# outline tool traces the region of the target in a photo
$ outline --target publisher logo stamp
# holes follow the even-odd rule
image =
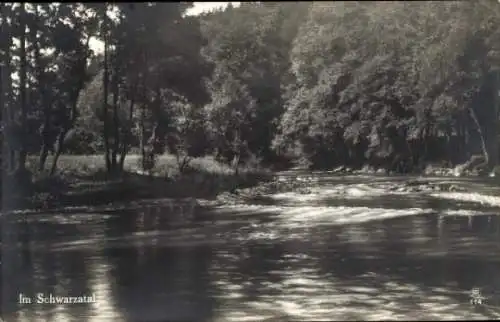
[[[471,290],[470,297],[470,303],[473,305],[481,305],[486,304],[486,297],[483,296],[480,289],[478,288],[474,288]]]

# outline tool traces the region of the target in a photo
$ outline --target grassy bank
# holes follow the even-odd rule
[[[28,165],[34,176],[31,196],[22,200],[13,208],[57,208],[63,206],[101,205],[121,201],[130,201],[149,198],[185,198],[189,197],[213,200],[221,193],[254,186],[261,182],[270,180],[271,176],[270,172],[260,168],[242,167],[237,176],[229,166],[219,163],[211,157],[205,157],[193,159],[187,172],[183,174],[180,173],[174,156],[170,155],[159,156],[155,167],[150,173],[146,174],[139,170],[139,155],[128,155],[125,164],[125,173],[120,177],[111,178],[106,173],[103,155],[64,155],[59,159],[57,175],[50,177],[45,173],[36,171],[36,158],[29,159]],[[49,157],[48,166],[53,161]]]

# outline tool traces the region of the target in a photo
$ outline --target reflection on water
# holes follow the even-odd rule
[[[500,300],[496,293],[500,292],[500,217],[495,207],[473,207],[475,216],[464,216],[468,210],[463,208],[458,212],[446,200],[418,198],[410,193],[392,204],[382,197],[325,200],[324,195],[313,202],[287,204],[235,206],[209,210],[198,208],[194,221],[179,223],[178,216],[171,216],[172,208],[152,207],[106,214],[84,213],[7,218],[3,225],[3,251],[2,310],[5,321],[266,321],[413,319],[467,319],[500,317]],[[27,298],[39,293],[67,296],[96,295],[98,302],[83,304],[17,304],[20,292]],[[487,299],[488,306],[473,307],[468,296],[473,287],[479,287]],[[323,178],[314,184],[329,190],[335,182]],[[354,180],[343,184],[357,184]]]

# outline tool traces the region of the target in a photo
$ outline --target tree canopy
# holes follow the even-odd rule
[[[109,172],[119,172],[128,153],[136,151],[145,156],[166,153],[175,154],[183,166],[194,156],[210,154],[236,167],[252,159],[271,166],[284,160],[302,162],[313,167],[328,168],[339,165],[360,167],[367,164],[396,171],[414,171],[429,162],[442,161],[457,164],[481,153],[490,169],[499,162],[498,121],[500,78],[500,4],[493,0],[482,0],[474,2],[459,1],[365,2],[255,2],[195,16],[184,15],[192,3],[0,3],[2,72],[1,85],[3,156],[4,171],[25,170],[27,155],[39,155],[39,170],[44,171],[48,154],[56,155],[50,171],[56,173],[58,156],[64,153],[85,154],[103,153]],[[103,52],[93,52],[91,44],[94,39],[103,44]]]

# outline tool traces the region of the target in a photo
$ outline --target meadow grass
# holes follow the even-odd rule
[[[33,157],[28,160],[28,167],[34,173],[35,183],[39,195],[57,195],[58,202],[68,205],[111,203],[120,200],[130,200],[146,198],[186,198],[190,197],[206,199],[215,199],[221,193],[229,191],[233,192],[237,189],[252,187],[263,181],[271,180],[271,173],[261,168],[253,167],[242,167],[237,175],[231,167],[217,161],[210,156],[195,158],[190,162],[187,172],[180,174],[175,156],[166,154],[158,156],[155,166],[149,174],[142,173],[139,168],[140,155],[130,155],[126,158],[124,167],[125,173],[120,177],[108,178],[105,169],[105,161],[103,155],[64,155],[59,158],[57,175],[49,177],[46,171],[41,173],[36,171],[38,158]],[[46,168],[50,167],[53,158],[48,157]]]
[[[67,174],[87,175],[105,170],[105,161],[103,155],[62,155],[58,161],[57,172],[62,175]],[[234,171],[228,165],[218,162],[211,156],[204,156],[206,157],[194,158],[190,163],[190,168],[196,171],[201,171],[210,173],[229,174]],[[176,156],[165,154],[157,157],[156,165],[152,170],[153,176],[173,177],[179,175],[179,172],[175,157]],[[128,172],[137,172],[139,169],[139,163],[141,156],[136,154],[126,156],[124,170]],[[37,173],[37,157],[31,157],[28,161],[28,166],[32,172]],[[53,157],[50,156],[47,158],[46,169],[52,164]]]

